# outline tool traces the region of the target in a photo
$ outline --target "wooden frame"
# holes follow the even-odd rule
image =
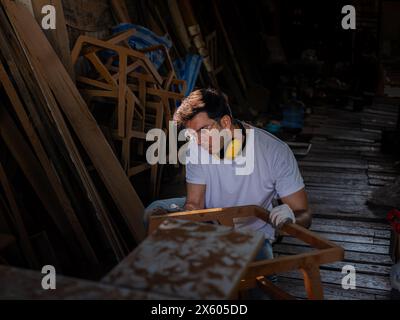
[[[113,131],[113,139],[121,142],[121,148],[120,161],[123,168],[129,178],[143,171],[151,168],[150,191],[153,200],[158,196],[158,179],[160,175],[157,164],[150,166],[142,163],[138,165],[132,161],[131,156],[133,152],[132,139],[139,139],[136,154],[143,156],[144,151],[145,133],[149,129],[157,128],[161,129],[169,127],[169,122],[175,109],[177,102],[183,99],[186,88],[186,82],[176,78],[174,67],[167,48],[163,45],[157,45],[141,50],[133,50],[127,43],[128,39],[134,34],[136,30],[129,30],[116,35],[108,40],[100,40],[85,36],[79,37],[72,51],[72,63],[77,64],[79,56],[89,62],[96,75],[86,76],[78,76],[77,80],[83,87],[80,91],[90,100],[111,101],[116,106],[117,124]],[[162,51],[165,57],[166,76],[161,76],[145,54],[153,51]],[[101,50],[116,53],[105,59],[101,59],[98,54]],[[155,116],[147,115],[148,110],[156,110]]]
[[[271,260],[266,260],[253,262],[249,267],[242,281],[240,290],[244,290],[258,286],[275,297],[282,299],[291,299],[291,296],[268,281],[265,277],[272,274],[290,271],[291,270],[300,270],[303,272],[305,288],[309,299],[323,299],[323,290],[320,275],[319,266],[322,264],[330,263],[344,259],[344,249],[339,246],[296,224],[285,224],[281,229],[282,232],[295,237],[303,241],[316,249],[315,251],[289,256],[278,257]],[[252,205],[250,206],[244,206],[225,208],[219,208],[181,212],[151,216],[149,223],[149,232],[154,231],[165,219],[172,218],[196,221],[217,221],[221,224],[229,226],[234,226],[233,218],[238,218],[254,216],[268,222],[269,214],[265,209]]]

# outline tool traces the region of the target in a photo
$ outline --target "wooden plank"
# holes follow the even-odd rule
[[[130,167],[128,171],[128,176],[130,177],[140,173],[151,168],[151,164],[150,166],[148,163],[144,163],[142,164]]]
[[[345,257],[344,261],[352,262],[357,263],[357,262],[364,263],[375,264],[387,266],[392,266],[393,262],[388,254],[377,254],[373,253],[361,252],[345,251]],[[282,244],[275,244],[273,248],[274,248],[274,252],[282,254],[298,254],[308,252],[312,249],[310,247]]]
[[[82,182],[84,190],[87,194],[88,198],[93,206],[97,219],[101,222],[100,226],[106,238],[108,243],[112,249],[115,256],[116,261],[120,261],[124,256],[124,250],[123,250],[108,214],[107,210],[90,175],[80,154],[62,114],[55,99],[52,94],[45,80],[41,76],[39,73],[36,77],[46,101],[49,112],[61,135],[70,156],[72,160],[77,173]]]
[[[341,285],[336,285],[324,283],[323,290],[324,288],[324,298],[327,300],[376,300],[389,299],[390,295],[387,291],[377,290],[362,288],[358,288],[355,290],[344,290]],[[304,285],[303,281],[299,279],[287,278],[279,276],[277,286],[281,288],[291,294],[300,299],[306,299],[307,297],[304,289]]]
[[[17,128],[11,117],[3,106],[0,109],[0,135],[31,185],[44,206],[50,214],[55,224],[61,233],[65,233],[65,225],[61,221],[65,222],[59,215],[64,211],[57,199],[57,197],[52,188],[45,172],[34,155],[32,151]]]
[[[336,270],[341,271],[343,267],[350,264],[355,267],[357,273],[361,273],[375,275],[380,275],[388,277],[390,273],[391,268],[392,267],[379,265],[371,264],[356,263],[358,262],[349,263],[348,261],[339,261],[341,262],[337,262],[323,265],[321,268],[327,270]]]
[[[56,29],[52,29],[44,30],[45,34],[60,58],[64,66],[72,78],[74,78],[74,71],[71,58],[70,51],[70,45],[69,38],[64,15],[62,1],[60,0],[33,0],[32,3],[33,11],[37,21],[40,25],[44,15],[42,13],[42,8],[46,5],[51,5],[55,7],[56,11]]]
[[[354,221],[349,221],[337,219],[329,219],[317,218],[313,218],[313,223],[320,224],[327,224],[335,226],[356,227],[362,227],[375,230],[389,230],[391,229],[390,225],[385,222],[383,223],[374,222]]]
[[[375,230],[368,228],[359,227],[341,226],[336,226],[328,224],[318,224],[313,222],[310,230],[324,233],[326,237],[326,233],[333,233],[343,235],[356,235],[363,236],[372,237],[371,240],[367,240],[372,244],[375,239],[373,238],[386,239],[386,240],[390,239],[390,231],[379,232]],[[380,244],[386,244],[385,242]]]
[[[10,213],[12,213],[11,219],[14,225],[15,230],[18,235],[18,242],[21,248],[25,258],[31,268],[37,268],[39,267],[37,259],[34,251],[30,242],[27,230],[22,217],[21,212],[14,195],[15,193],[10,183],[3,166],[0,162],[0,183],[4,192],[10,208]]]
[[[102,279],[102,282],[128,288],[139,288],[144,291],[158,292],[165,295],[178,295],[183,298],[190,299],[230,299],[236,294],[241,279],[246,271],[248,265],[255,257],[263,242],[262,234],[235,231],[231,228],[214,224],[207,224],[175,219],[170,219],[163,222],[158,229],[154,232],[121,263]],[[153,263],[155,255],[159,263]]]
[[[43,274],[37,271],[28,270],[5,266],[0,266],[0,299],[44,300],[122,300],[168,300],[177,299],[172,296],[168,296],[152,293],[148,293],[137,290],[131,290],[124,288],[119,288],[102,283],[73,278],[63,276],[57,274],[57,278],[56,289],[52,290],[44,290],[40,284],[43,278]]]
[[[97,263],[97,259],[81,227],[67,195],[55,170],[54,166],[50,161],[30,120],[18,95],[8,77],[2,64],[0,62],[0,81],[3,85],[4,88],[25,131],[31,142],[36,154],[38,157],[55,191],[73,231],[85,252],[87,258],[94,263]],[[15,80],[21,85],[23,84],[21,76],[16,71],[13,74]],[[30,99],[29,104],[34,104]],[[7,47],[2,46],[2,50]],[[29,97],[26,93],[24,97]],[[76,252],[81,252],[78,248]],[[67,228],[64,225],[63,228]]]
[[[335,242],[338,241],[349,242],[354,243],[375,244],[384,245],[388,246],[390,244],[390,240],[388,239],[374,239],[374,237],[368,236],[349,235],[345,234],[328,233],[324,232],[317,232],[319,235],[329,240],[331,240]],[[314,231],[316,230],[312,229],[310,230]]]
[[[356,278],[356,286],[359,288],[378,289],[384,291],[390,291],[391,287],[389,277],[385,276],[357,273]],[[343,279],[343,274],[339,271],[324,270],[320,270],[321,277],[323,282],[332,284],[341,285],[342,277]],[[289,278],[297,279],[301,279],[304,277],[297,271],[288,272],[282,273],[282,276]]]
[[[368,252],[372,252],[382,254],[388,254],[389,252],[389,246],[381,245],[370,244],[358,243],[354,243],[338,241],[335,241],[336,244],[341,246],[342,247],[347,251]],[[305,244],[301,242],[301,241],[295,238],[289,237],[284,237],[282,241],[282,243],[286,244],[303,245]]]
[[[52,93],[45,80],[39,73],[36,76],[37,87],[33,85],[33,81],[28,83],[32,92],[40,91],[43,96],[42,100],[36,103],[43,103],[43,109],[48,108],[48,113],[57,127],[68,152],[68,157],[71,157],[75,169],[82,182],[84,188],[98,218],[102,223],[101,225],[104,229],[105,234],[108,239],[109,243],[113,250],[117,261],[121,260],[124,255],[122,250],[117,240],[115,232],[107,215],[106,209],[95,187],[79,153],[78,149],[71,135]],[[20,87],[24,86],[16,67],[12,65],[11,69],[15,68],[13,73]],[[80,230],[79,223],[75,217],[72,223],[78,225],[75,227],[79,236]],[[33,102],[29,99],[25,98],[25,102],[29,105],[33,105]],[[38,119],[35,124],[39,124],[42,120]],[[26,82],[28,80],[28,76],[24,76]],[[34,110],[34,106],[30,106],[30,110]],[[89,255],[92,249],[88,248]],[[9,65],[11,62],[11,57],[8,61]],[[58,209],[59,213],[63,210]],[[83,239],[86,237],[83,233]]]
[[[109,191],[136,241],[141,241],[145,235],[142,219],[144,207],[126,176],[108,143],[75,86],[61,63],[56,56],[52,48],[42,34],[40,29],[24,8],[19,5],[3,0],[9,18],[28,52],[28,57],[34,64],[35,72],[44,75],[60,105],[67,117],[88,154],[107,189]]]
[[[121,136],[125,136],[125,125],[126,121],[125,114],[126,110],[125,109],[127,90],[127,80],[126,76],[127,62],[127,56],[124,54],[119,54],[119,66],[120,70],[118,84],[118,104],[117,121],[118,123],[117,128],[118,132]]]

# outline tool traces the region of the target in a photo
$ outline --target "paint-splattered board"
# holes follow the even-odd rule
[[[189,299],[225,299],[233,297],[249,264],[255,257],[263,242],[263,235],[259,233],[251,233],[239,232],[224,226],[172,219],[163,222],[158,229],[147,238],[129,255],[106,276],[102,281],[119,287],[123,287]]]

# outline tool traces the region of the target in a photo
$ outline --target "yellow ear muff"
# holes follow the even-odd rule
[[[242,148],[242,141],[239,139],[232,139],[232,140],[228,145],[225,151],[225,158],[231,160],[235,159],[235,158],[240,152]]]

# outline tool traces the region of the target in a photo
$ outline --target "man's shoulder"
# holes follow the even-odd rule
[[[266,151],[266,150],[279,152],[282,151],[286,151],[289,147],[286,143],[267,131],[263,129],[255,127],[251,127],[254,129],[255,143],[257,148]]]

